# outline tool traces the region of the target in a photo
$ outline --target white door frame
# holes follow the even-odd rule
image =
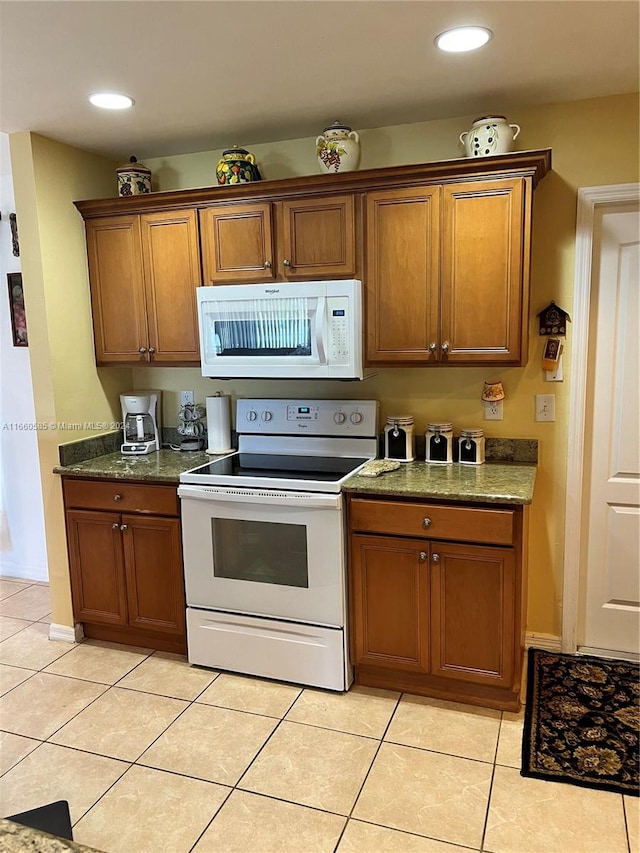
[[[582,551],[583,526],[582,521],[584,448],[587,384],[587,365],[589,321],[592,282],[593,232],[596,209],[610,204],[636,201],[640,196],[640,183],[631,183],[580,188],[578,192],[575,255],[574,293],[572,326],[573,338],[571,366],[570,406],[569,415],[565,519],[562,650],[567,653],[576,653],[579,606],[580,562]]]

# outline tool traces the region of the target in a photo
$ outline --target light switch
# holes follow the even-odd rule
[[[547,395],[535,395],[535,421],[540,422],[551,422],[555,421],[555,394],[549,394]]]

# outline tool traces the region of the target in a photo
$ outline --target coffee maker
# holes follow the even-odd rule
[[[121,446],[121,453],[128,455],[143,455],[158,451],[162,445],[159,437],[160,425],[159,410],[158,403],[161,392],[151,391],[142,391],[120,395],[122,414],[124,442]]]

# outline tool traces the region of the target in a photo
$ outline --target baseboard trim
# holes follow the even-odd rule
[[[562,642],[561,637],[555,635],[526,632],[525,643],[526,648],[534,647],[544,649],[549,651],[558,652],[562,652]]]
[[[580,646],[577,651],[577,654],[590,655],[598,657],[608,658],[618,660],[627,660],[632,662],[636,662],[640,661],[640,655],[634,652],[618,651],[596,647]]]
[[[84,635],[81,623],[76,623],[73,627],[52,623],[51,622],[49,629],[49,639],[51,640],[62,641],[72,643],[79,643],[84,639]]]

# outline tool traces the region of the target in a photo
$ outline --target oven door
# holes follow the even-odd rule
[[[178,490],[182,505],[183,549],[187,605],[193,607],[339,627],[345,625],[345,551],[343,529],[343,499],[341,495],[333,495],[207,486],[181,485]]]

